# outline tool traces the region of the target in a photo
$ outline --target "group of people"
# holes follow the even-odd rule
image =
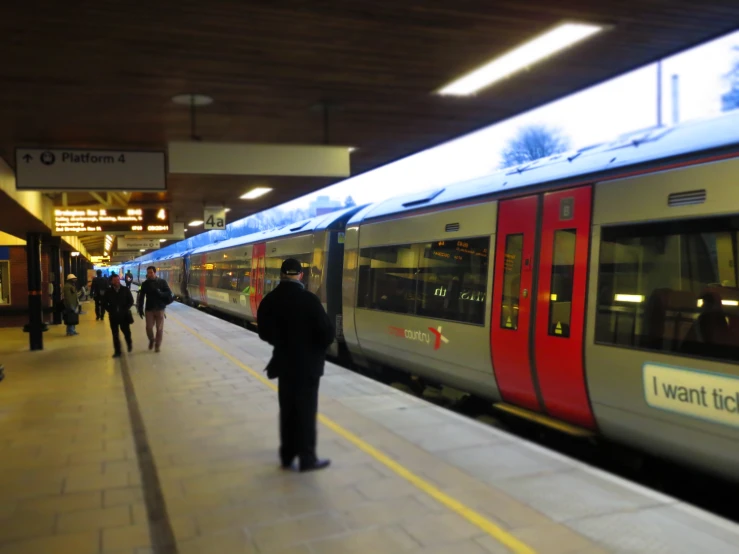
[[[122,331],[127,346],[128,352],[132,352],[133,345],[130,327],[135,321],[131,310],[136,303],[138,315],[146,321],[146,330],[149,341],[149,350],[160,352],[162,341],[166,306],[173,302],[173,294],[166,280],[157,277],[155,266],[148,266],[146,279],[139,288],[137,302],[134,302],[131,287],[133,276],[129,271],[124,278],[125,286],[122,285],[120,276],[114,273],[109,277],[104,276],[100,269],[91,284],[91,293],[95,302],[96,321],[104,321],[107,312],[112,335],[114,350],[113,358],[119,358],[122,354],[120,335]],[[64,311],[64,320],[67,326],[67,336],[77,335],[76,326],[79,322],[79,299],[76,287],[77,276],[70,274],[67,278],[63,293]]]

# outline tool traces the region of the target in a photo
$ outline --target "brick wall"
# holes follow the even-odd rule
[[[12,327],[25,325],[28,321],[27,309],[28,303],[27,255],[25,246],[9,246],[11,301],[10,306],[0,305],[0,327]],[[48,248],[42,248],[41,264],[42,274],[42,307],[51,308],[51,298],[48,292],[50,261],[50,252]],[[44,314],[44,321],[51,322],[51,314]]]

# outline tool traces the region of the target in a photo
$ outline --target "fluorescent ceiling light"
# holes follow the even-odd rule
[[[189,223],[188,222],[188,226],[193,226],[193,227],[202,225],[204,222],[201,220],[194,220]]]
[[[439,90],[440,95],[470,95],[518,71],[536,63],[603,30],[603,26],[581,23],[564,23],[463,76]]]
[[[160,243],[166,242],[168,240],[166,239],[159,239],[160,241]]]
[[[639,303],[643,302],[645,298],[643,295],[625,294],[616,294],[614,298],[616,302],[622,302]]]
[[[225,210],[224,210],[226,213],[231,211],[231,208],[225,208]]]
[[[140,249],[140,252],[144,252],[147,250],[143,249]]]
[[[272,191],[272,189],[267,187],[257,187],[244,194],[239,198],[243,199],[247,199],[249,200],[258,198]]]

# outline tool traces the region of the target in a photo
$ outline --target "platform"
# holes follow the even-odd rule
[[[137,318],[134,327],[134,352],[114,361],[107,322],[96,322],[89,303],[75,337],[65,337],[63,327],[52,327],[45,335],[45,351],[27,352],[27,336],[17,329],[0,329],[0,358],[8,377],[0,385],[0,554],[301,553],[522,553],[577,554],[609,552],[728,553],[739,552],[739,526],[587,466],[328,363],[321,386],[319,454],[333,459],[329,470],[306,474],[278,470],[277,402],[273,383],[261,376],[270,351],[253,333],[177,303],[169,308],[162,353],[147,351],[143,322]]]

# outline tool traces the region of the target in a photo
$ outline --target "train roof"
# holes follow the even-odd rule
[[[198,254],[269,240],[286,236],[329,229],[341,226],[355,213],[366,206],[357,206],[347,208],[300,221],[284,225],[278,228],[233,238],[223,241],[202,246],[190,251],[189,254]]]
[[[494,172],[483,177],[422,192],[389,199],[371,206],[355,214],[347,224],[357,224],[368,220],[479,197],[489,196],[501,192],[551,183],[587,178],[593,181],[615,178],[623,173],[624,168],[640,166],[651,162],[739,146],[739,110],[716,117],[697,120],[674,126],[652,128],[623,135],[615,141],[593,145]]]

